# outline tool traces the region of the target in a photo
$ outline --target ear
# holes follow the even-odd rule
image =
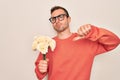
[[[69,15],[68,20],[69,24],[71,21],[71,17]]]

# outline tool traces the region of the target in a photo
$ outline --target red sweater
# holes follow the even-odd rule
[[[39,72],[38,66],[39,62],[42,58],[42,55],[40,54],[37,59],[35,63],[36,66],[35,71],[37,76],[39,80],[42,80],[47,73],[48,73],[48,80],[90,80],[90,78],[91,68],[93,63],[94,57],[98,54],[104,53],[113,49],[119,44],[120,44],[120,40],[116,35],[109,31],[104,29],[95,27],[93,25],[91,32],[87,35],[85,39],[81,39],[76,41],[73,41],[73,38],[77,36],[77,35],[78,34],[74,33],[70,37],[66,39],[62,39],[62,40],[57,37],[54,38],[56,42],[56,47],[53,53],[49,48],[49,50],[47,54],[47,58],[49,58],[48,68],[48,72],[43,74]]]

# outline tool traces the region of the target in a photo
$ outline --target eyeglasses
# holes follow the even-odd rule
[[[52,16],[49,20],[51,23],[55,23],[57,18],[60,22],[61,21],[64,20],[65,16],[68,16],[65,14],[60,14],[60,15],[53,17]]]

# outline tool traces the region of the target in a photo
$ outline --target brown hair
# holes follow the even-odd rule
[[[67,17],[69,17],[69,15],[68,11],[64,8],[60,6],[55,6],[51,8],[51,14],[56,10],[60,9],[64,10],[65,14],[66,12]]]

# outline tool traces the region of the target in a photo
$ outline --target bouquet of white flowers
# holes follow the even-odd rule
[[[36,36],[34,39],[32,46],[32,48],[34,51],[38,50],[39,51],[43,54],[43,58],[45,61],[46,57],[46,53],[48,52],[48,47],[50,47],[50,48],[53,52],[56,46],[56,44],[55,40],[47,36]]]

